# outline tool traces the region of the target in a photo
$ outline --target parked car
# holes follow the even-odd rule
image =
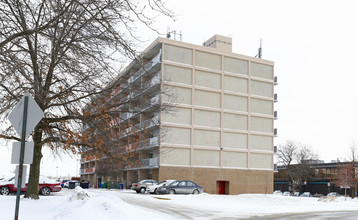
[[[153,194],[158,194],[157,190],[159,187],[168,185],[173,182],[177,180],[166,180],[159,183],[160,184],[152,185],[148,186],[146,191],[152,194],[155,193]]]
[[[300,193],[299,192],[294,192],[293,196],[298,196],[296,197],[300,196]]]
[[[145,180],[143,180],[137,183],[133,183],[131,189],[136,191],[138,193],[145,193],[148,186],[155,185],[159,184],[158,183],[157,181],[149,179]]]
[[[50,194],[52,192],[57,192],[61,191],[61,188],[60,183],[42,176],[40,176],[39,181],[39,191],[42,195],[46,196]],[[14,186],[15,181],[15,177],[13,177],[7,181],[4,181],[0,182],[0,194],[3,195],[8,195],[11,193],[17,192],[17,186]],[[28,176],[26,179],[26,183],[24,188],[21,188],[21,192],[26,192],[28,183]]]
[[[340,195],[336,192],[330,192],[330,194],[329,192],[327,196],[333,197],[337,197]]]
[[[291,196],[291,192],[287,191],[286,191],[281,195],[286,196]]]
[[[282,192],[280,190],[276,190],[272,193],[275,195],[282,195]]]
[[[305,192],[300,196],[303,197],[312,197],[311,193],[309,192]]]
[[[198,194],[203,192],[203,191],[202,187],[195,183],[191,181],[175,181],[170,184],[166,186],[162,186],[157,189],[157,192],[160,194]]]
[[[61,183],[61,187],[64,188],[68,188],[68,182],[71,180],[63,180]],[[66,183],[67,183],[67,184],[66,185]]]

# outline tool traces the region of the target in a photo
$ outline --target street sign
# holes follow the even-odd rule
[[[25,147],[26,143],[26,139],[38,123],[43,117],[44,113],[42,110],[28,92],[25,92],[25,94],[20,100],[14,108],[8,117],[13,126],[15,130],[21,137],[20,150],[18,154],[19,159],[17,159],[17,155],[13,157],[15,162],[19,161],[19,165],[17,166],[15,182],[15,187],[17,184],[17,191],[15,211],[15,215],[14,220],[18,220],[18,216],[20,200],[20,188],[25,187],[26,173],[26,166],[23,165],[24,161],[25,153],[26,149]],[[31,147],[28,151],[30,155],[33,154],[33,142]],[[28,158],[26,162],[33,162]],[[13,152],[17,150],[13,150]],[[29,155],[26,156],[29,157]]]
[[[44,116],[44,112],[42,110],[33,98],[27,91],[25,94],[17,104],[12,111],[8,117],[8,118],[12,124],[17,133],[21,136],[22,134],[23,115],[24,107],[24,99],[26,95],[28,97],[27,116],[28,114],[26,128],[25,137],[28,137],[29,135],[38,123],[43,117]]]
[[[32,164],[33,158],[34,146],[34,142],[25,142],[25,148],[24,159],[23,164]],[[14,142],[13,144],[11,162],[13,164],[20,164],[21,143],[22,142]]]
[[[24,188],[26,183],[26,182],[27,166],[25,165],[23,165],[22,174],[21,184],[21,188]],[[17,165],[16,168],[15,181],[14,186],[16,189],[18,185],[18,181],[19,177],[18,179],[19,171],[19,165]]]

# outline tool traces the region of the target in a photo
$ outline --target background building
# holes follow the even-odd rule
[[[275,132],[274,125],[274,103],[278,97],[274,94],[275,79],[273,62],[257,58],[232,53],[232,43],[231,38],[216,35],[200,46],[164,38],[158,38],[143,52],[144,69],[134,61],[121,75],[120,87],[113,95],[121,100],[132,99],[128,106],[122,105],[124,110],[120,117],[121,122],[128,120],[136,127],[146,131],[147,140],[137,140],[130,134],[121,136],[118,140],[122,146],[140,145],[140,166],[126,167],[125,173],[127,184],[143,179],[151,178],[161,181],[167,179],[182,179],[191,180],[202,186],[205,192],[224,194],[253,193],[270,193],[273,189],[273,159],[274,149],[273,145]],[[81,159],[81,176],[95,185],[102,179],[96,174],[96,161]],[[160,111],[158,106],[169,106],[168,111]]]

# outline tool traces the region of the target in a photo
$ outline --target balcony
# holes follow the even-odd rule
[[[278,115],[277,111],[274,111],[274,120],[277,120],[278,119]]]
[[[274,128],[274,137],[278,137],[278,132],[277,128]]]
[[[159,114],[157,115],[152,118],[145,121],[141,123],[141,128],[144,129],[148,129],[155,126],[159,125]]]
[[[141,147],[142,149],[145,148],[145,149],[149,148],[158,147],[159,145],[159,137],[152,137],[154,138],[147,139],[142,141],[141,143]]]
[[[84,174],[93,174],[95,171],[95,167],[90,167],[92,168],[88,168],[80,169],[80,173],[81,175]]]
[[[142,167],[158,167],[158,157],[154,158],[150,158],[141,160],[141,163]]]
[[[155,86],[156,85],[160,84],[161,78],[161,73],[159,70],[150,80],[143,85],[144,90],[148,90]]]
[[[121,121],[123,121],[129,119],[131,116],[132,118],[133,113],[127,112],[123,112],[125,113],[121,113],[120,117]]]
[[[160,59],[161,55],[160,51],[155,57],[141,68],[128,79],[128,82],[131,83],[132,83],[138,79],[146,73],[152,71],[150,70],[155,69],[152,67],[157,67],[155,66],[161,62]]]
[[[275,92],[274,97],[274,101],[275,103],[278,102],[278,96]]]
[[[88,162],[97,160],[95,156],[90,156],[86,158],[81,158],[81,162],[80,160],[81,164],[83,163],[87,163]]]
[[[274,85],[278,85],[278,77],[276,75],[274,78]]]
[[[142,109],[142,111],[146,111],[147,110],[153,106],[160,104],[160,94],[158,94],[149,100],[145,102],[141,105]]]

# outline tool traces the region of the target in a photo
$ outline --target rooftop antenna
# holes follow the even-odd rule
[[[258,54],[254,57],[259,58],[261,59],[262,57],[262,40],[260,37],[260,46],[258,50]]]
[[[171,31],[170,30],[168,26],[167,31],[166,39],[167,38],[171,38],[172,34],[171,36],[172,33],[174,37],[174,40],[177,40],[176,38],[178,37],[176,36],[179,36],[179,40],[182,41],[182,34],[181,30],[178,34],[175,30]]]

